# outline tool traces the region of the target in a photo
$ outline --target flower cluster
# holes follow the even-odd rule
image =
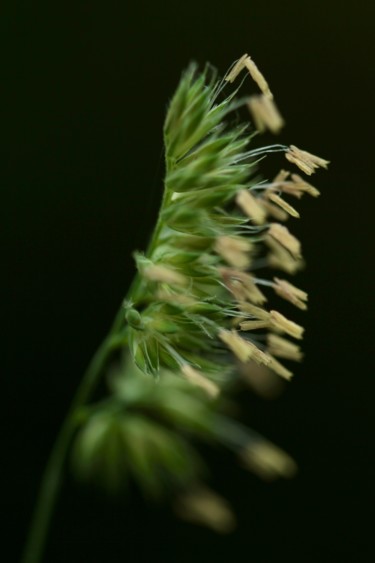
[[[228,385],[237,373],[262,367],[289,381],[293,373],[280,360],[301,360],[302,353],[297,343],[303,336],[303,328],[280,312],[266,306],[273,292],[302,310],[306,309],[307,294],[282,276],[298,272],[303,264],[300,241],[283,225],[289,217],[298,218],[299,213],[289,200],[300,198],[306,193],[316,197],[319,191],[297,173],[283,170],[269,183],[258,176],[258,163],[263,157],[274,152],[284,153],[286,160],[309,176],[319,167],[326,167],[329,162],[296,147],[278,144],[257,148],[249,148],[255,136],[267,129],[277,134],[284,124],[267,82],[250,57],[244,54],[220,81],[215,72],[209,66],[201,73],[193,63],[185,72],[169,106],[164,128],[166,166],[165,187],[159,218],[147,252],[134,254],[139,274],[124,304],[126,323],[126,341],[131,355],[112,382],[112,404],[105,403],[87,414],[87,420],[77,437],[75,459],[81,474],[101,472],[114,487],[130,472],[146,494],[158,494],[171,484],[192,492],[177,501],[176,510],[193,519],[201,519],[219,531],[226,531],[234,524],[227,507],[216,496],[196,484],[201,464],[189,441],[190,435],[207,441],[214,440],[237,452],[250,468],[265,478],[293,475],[295,467],[294,461],[277,447],[220,413]],[[231,85],[245,70],[260,89],[259,94],[238,99],[238,89]],[[236,111],[248,107],[255,127],[239,122]],[[259,275],[260,271],[270,273],[264,278]],[[284,273],[271,275],[273,269]]]

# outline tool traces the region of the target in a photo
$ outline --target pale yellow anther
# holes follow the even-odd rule
[[[297,307],[302,310],[306,310],[307,308],[306,302],[308,298],[308,294],[293,285],[289,282],[285,280],[274,277],[274,289],[277,294],[281,297],[287,300]]]
[[[256,304],[263,304],[267,299],[256,285],[252,276],[244,272],[235,269],[225,268],[219,268],[219,271],[227,288],[233,294],[237,301],[243,301],[248,300]]]
[[[268,234],[272,237],[278,242],[296,258],[299,258],[301,255],[301,245],[299,241],[295,236],[290,233],[286,227],[277,223],[271,223],[268,232]]]
[[[219,333],[219,337],[243,364],[252,359],[258,363],[261,363],[267,365],[270,361],[269,357],[252,343],[241,338],[235,330],[230,331],[226,330],[221,330]]]
[[[272,192],[268,194],[269,201],[270,200],[278,206],[282,208],[286,213],[296,218],[299,218],[300,216],[299,212],[279,196],[276,194]]]
[[[290,381],[294,374],[272,356],[270,356],[270,361],[268,365],[268,367],[278,375],[284,379]]]
[[[290,274],[294,274],[302,268],[304,264],[303,260],[294,258],[281,244],[271,237],[269,235],[265,240],[265,241],[271,250],[267,257],[268,263],[270,267],[276,268],[286,272]]]
[[[268,351],[270,354],[278,357],[295,361],[301,361],[303,357],[300,347],[294,343],[282,337],[272,333],[269,333],[267,339],[268,347]]]
[[[309,164],[297,157],[293,154],[289,152],[286,152],[285,155],[286,159],[291,163],[294,164],[304,172],[305,174],[310,175],[314,173],[315,169]]]
[[[270,322],[267,320],[245,320],[247,321],[242,321],[239,326],[242,331],[246,331],[255,330],[263,328],[267,328],[270,326]]]
[[[279,171],[279,172],[275,177],[273,181],[276,184],[286,181],[290,174],[290,172],[283,169]]]
[[[265,78],[256,65],[249,55],[248,57],[244,59],[243,63],[249,72],[252,78],[258,86],[262,93],[268,97],[268,98],[273,99],[273,95]]]
[[[308,175],[311,175],[316,169],[320,167],[327,168],[329,161],[325,160],[310,153],[306,151],[300,149],[294,145],[291,145],[285,155],[288,161],[295,164],[304,172]]]
[[[264,479],[271,480],[280,477],[284,477],[289,478],[295,475],[297,470],[297,466],[293,459],[281,449],[268,442],[260,442],[255,444],[251,442],[241,453],[241,459],[247,467]]]
[[[272,99],[266,95],[252,96],[248,102],[248,107],[254,121],[255,126],[258,131],[262,132],[268,129],[274,134],[278,133],[285,124],[285,122]]]
[[[300,192],[305,192],[314,197],[318,197],[320,194],[319,190],[313,186],[309,183],[305,181],[302,177],[297,174],[292,174],[291,176],[295,189],[302,191]],[[285,191],[287,190],[282,190]]]
[[[251,243],[243,238],[226,236],[221,236],[216,239],[214,246],[214,250],[230,265],[240,269],[246,269],[250,264],[250,257],[249,253],[252,247]]]
[[[285,251],[285,254],[277,253],[270,253],[267,258],[269,266],[275,269],[278,269],[292,275],[299,271],[303,268],[304,262],[301,260],[295,260],[289,255]]]
[[[244,54],[234,65],[225,77],[225,81],[233,83],[234,81],[240,73],[245,67],[244,61],[248,58],[248,54]]]
[[[152,264],[142,269],[142,273],[143,277],[150,281],[154,282],[165,283],[170,285],[174,285],[184,286],[188,285],[189,281],[187,277],[172,269],[163,265],[157,264]]]
[[[181,369],[182,372],[188,381],[205,391],[208,396],[212,398],[216,398],[220,392],[220,390],[217,384],[210,380],[201,373],[186,363]]]
[[[218,270],[222,276],[225,286],[232,294],[238,302],[247,299],[246,295],[246,291],[242,282],[238,278],[231,275],[231,270],[224,268],[219,268]],[[239,272],[239,270],[235,270],[233,271]]]
[[[303,196],[303,193],[307,190],[301,189],[300,185],[296,185],[293,181],[283,181],[285,182],[281,182],[276,186],[275,187],[275,191],[277,187],[277,191],[278,190],[289,195],[291,195],[299,199]]]
[[[224,329],[219,332],[218,336],[227,346],[241,362],[245,363],[251,358],[252,354],[252,350],[249,346],[247,341],[240,337],[237,332],[233,330],[232,331],[224,330]]]
[[[260,201],[260,202],[262,206],[268,214],[269,216],[278,221],[285,221],[289,218],[289,214],[280,207],[270,202],[267,198],[263,197]]]
[[[240,190],[236,196],[236,203],[241,209],[255,224],[260,225],[264,223],[266,218],[266,212],[254,196],[247,190]]]
[[[297,339],[301,339],[303,336],[304,328],[290,320],[277,311],[271,309],[270,314],[270,323],[273,328],[277,331],[283,332]]]
[[[243,285],[245,292],[245,297],[250,301],[256,304],[263,304],[267,299],[257,286],[251,276],[247,274],[243,274],[243,276],[238,278]]]
[[[265,320],[269,320],[269,312],[262,308],[246,302],[242,302],[238,305],[241,311],[258,319]]]
[[[251,359],[257,363],[258,364],[262,364],[267,366],[269,365],[271,360],[270,356],[259,349],[256,345],[251,342],[247,341],[247,344],[251,350]]]
[[[236,523],[235,517],[228,503],[221,497],[206,487],[200,486],[182,495],[178,496],[174,504],[174,509],[180,518],[189,521],[206,526],[220,533],[228,533],[232,531]]]
[[[315,167],[322,167],[326,169],[327,169],[328,165],[331,162],[327,160],[317,156],[304,150],[300,149],[294,145],[290,145],[289,149],[298,156],[305,161],[310,163]]]
[[[308,191],[298,185],[298,187],[295,182],[288,179],[290,176],[290,172],[285,170],[281,170],[274,179],[270,189],[276,191],[281,191],[292,195],[299,198],[302,197],[304,191]],[[310,186],[301,177],[295,174],[292,174],[292,180],[293,176],[298,177],[306,186]],[[301,182],[298,183],[301,184]]]
[[[282,192],[297,198],[300,200],[305,192],[305,190],[300,189],[298,185],[297,187],[292,181],[282,183],[279,188]]]

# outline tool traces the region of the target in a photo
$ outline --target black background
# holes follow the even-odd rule
[[[373,163],[375,51],[373,40],[375,8],[373,1],[341,2],[256,1],[157,3],[138,1],[133,5],[113,0],[101,3],[78,0],[72,7],[59,0],[49,3],[15,1],[2,4],[0,81],[2,232],[5,236],[3,255],[3,402],[2,417],[3,513],[6,523],[5,560],[17,562],[46,458],[84,368],[107,330],[134,272],[131,251],[144,248],[157,213],[162,187],[163,166],[161,130],[166,107],[185,65],[193,59],[202,64],[209,59],[223,74],[234,59],[249,51],[267,77],[288,125],[279,140],[297,145],[332,161],[329,172],[319,172],[313,180],[323,193],[320,199],[301,201],[302,220],[293,228],[303,242],[308,267],[298,278],[298,284],[310,292],[310,308],[303,321],[306,327],[306,360],[281,398],[272,403],[250,398],[245,401],[245,421],[287,449],[299,461],[300,473],[293,481],[265,484],[219,456],[213,459],[215,485],[230,496],[241,523],[233,536],[224,537],[174,521],[167,510],[143,504],[136,494],[126,503],[111,503],[90,491],[77,488],[68,478],[57,512],[45,561],[52,563],[188,562],[192,561],[245,562],[373,562],[374,451],[373,294]]]

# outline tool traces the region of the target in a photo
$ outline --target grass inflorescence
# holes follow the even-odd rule
[[[250,57],[244,54],[221,80],[209,65],[202,72],[192,63],[185,72],[169,105],[164,127],[165,157],[165,187],[158,219],[147,251],[134,253],[137,275],[119,312],[111,332],[90,365],[62,431],[48,465],[24,563],[37,563],[48,526],[48,519],[61,482],[63,460],[71,444],[73,466],[79,478],[93,480],[115,494],[135,483],[146,497],[170,499],[178,515],[207,525],[220,532],[231,531],[235,518],[227,502],[202,483],[207,474],[206,465],[194,444],[201,442],[220,445],[232,451],[244,465],[265,479],[293,476],[297,466],[291,457],[269,441],[232,418],[226,408],[241,377],[265,394],[272,386],[272,373],[284,380],[291,380],[292,372],[286,362],[302,360],[302,352],[298,344],[304,331],[302,327],[268,304],[275,294],[302,310],[307,309],[307,293],[283,278],[298,271],[303,265],[301,243],[284,224],[288,218],[297,219],[301,216],[291,200],[297,200],[306,193],[316,197],[320,192],[296,172],[281,170],[272,181],[262,179],[259,172],[261,159],[274,153],[284,154],[287,161],[309,176],[319,167],[327,167],[327,161],[295,146],[279,144],[256,146],[258,134],[266,130],[277,134],[285,124],[267,82]],[[249,75],[260,93],[238,97],[244,80],[236,87],[232,85],[244,71]],[[108,373],[108,393],[102,401],[92,402],[92,396],[99,379]],[[249,111],[253,121],[242,123],[238,115],[241,107]]]

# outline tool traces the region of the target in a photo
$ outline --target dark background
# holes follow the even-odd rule
[[[84,368],[106,332],[133,275],[132,250],[144,248],[157,213],[163,177],[161,130],[166,107],[184,67],[192,59],[211,62],[223,73],[243,52],[249,52],[267,77],[287,124],[280,141],[293,143],[332,161],[329,172],[319,172],[313,180],[323,193],[320,199],[301,201],[302,220],[293,228],[302,240],[308,265],[296,283],[310,292],[310,308],[304,319],[306,360],[283,396],[273,403],[255,399],[245,401],[247,422],[290,452],[299,461],[300,473],[293,481],[265,484],[218,457],[214,462],[214,483],[230,497],[241,521],[233,536],[223,537],[172,520],[167,509],[145,506],[136,494],[127,504],[112,503],[67,481],[53,527],[46,560],[51,563],[187,562],[368,562],[373,561],[374,452],[373,293],[373,163],[375,50],[373,40],[375,5],[371,0],[344,3],[338,0],[306,3],[299,1],[163,2],[93,2],[77,0],[73,7],[59,0],[43,6],[39,1],[8,2],[1,7],[0,134],[3,253],[3,400],[2,419],[3,513],[6,523],[5,561],[17,561],[46,458]]]

